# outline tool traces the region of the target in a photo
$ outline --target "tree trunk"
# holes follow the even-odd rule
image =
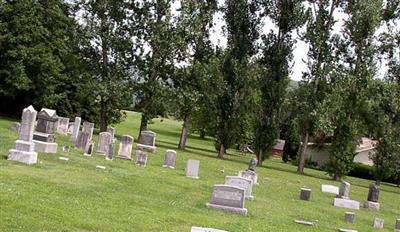
[[[107,131],[107,127],[108,125],[106,117],[106,111],[105,107],[106,108],[104,103],[102,102],[101,101],[100,117],[100,132],[104,132]]]
[[[303,139],[302,143],[300,147],[300,150],[299,155],[300,155],[299,159],[299,163],[297,171],[299,173],[304,173],[304,169],[306,156],[307,147],[309,138],[309,134],[308,131],[305,131],[305,134],[303,135]]]
[[[333,177],[334,180],[337,181],[341,180],[341,176],[339,176],[336,172]]]
[[[223,158],[223,157],[225,153],[225,146],[222,144],[221,144],[219,149],[218,158]]]
[[[178,146],[178,148],[184,150],[186,147],[186,143],[189,132],[190,115],[185,115],[183,124],[182,129]]]
[[[138,141],[140,141],[141,132],[147,130],[148,118],[146,113],[142,113],[141,120],[140,128],[139,130]]]
[[[200,129],[199,133],[199,137],[202,139],[205,139],[206,133],[207,132],[203,129]]]
[[[257,159],[258,163],[257,164],[258,166],[262,166],[263,160],[262,161],[262,156],[263,152],[261,151],[260,150],[257,154]]]

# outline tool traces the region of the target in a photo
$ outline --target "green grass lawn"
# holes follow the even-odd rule
[[[296,175],[296,167],[276,159],[266,160],[264,166],[257,169],[260,185],[253,188],[254,201],[246,201],[245,205],[249,212],[248,217],[206,208],[205,204],[209,201],[213,184],[223,184],[225,175],[237,175],[237,171],[246,169],[250,156],[243,156],[231,151],[223,160],[217,159],[212,139],[200,140],[196,134],[189,137],[187,151],[177,150],[177,168],[173,170],[162,168],[165,150],[177,148],[181,123],[167,119],[155,119],[149,128],[157,133],[157,153],[149,155],[147,167],[143,168],[134,165],[132,161],[120,160],[106,161],[103,156],[95,154],[91,157],[86,157],[80,152],[74,149],[69,153],[62,152],[62,145],[70,145],[69,136],[57,136],[59,154],[39,154],[38,164],[30,166],[6,160],[6,156],[18,135],[10,129],[11,121],[6,119],[0,119],[0,231],[190,231],[191,226],[212,227],[232,231],[335,231],[339,228],[349,228],[361,231],[376,231],[372,227],[373,217],[385,218],[385,229],[379,231],[394,231],[395,218],[400,218],[400,188],[382,183],[380,199],[381,209],[378,213],[364,209],[356,210],[356,223],[347,225],[343,220],[346,209],[332,207],[333,196],[320,191],[321,184],[333,184],[339,186],[339,182],[330,181],[324,172],[306,169],[306,175]],[[140,114],[128,113],[127,119],[122,123],[115,126],[117,136],[128,134],[137,138]],[[356,178],[346,178],[352,184],[350,197],[363,203],[367,196],[369,181]],[[185,177],[184,167],[188,159],[200,159],[200,179],[196,180]],[[305,185],[313,190],[310,202],[299,201],[299,189]],[[303,219],[316,222],[316,226],[310,227],[294,224],[294,219]],[[107,166],[106,170],[96,170],[95,165]],[[69,157],[69,161],[58,160],[60,156]]]

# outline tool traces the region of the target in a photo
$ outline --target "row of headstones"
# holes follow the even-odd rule
[[[226,176],[224,184],[218,184],[214,185],[210,202],[205,205],[209,208],[218,209],[235,213],[238,213],[246,216],[248,212],[247,208],[245,208],[245,200],[254,200],[254,196],[252,195],[252,191],[253,185],[257,184],[258,177],[255,170],[257,164],[257,160],[253,158],[250,162],[248,169],[245,171],[240,171],[238,176]]]
[[[342,181],[340,188],[330,185],[321,185],[321,192],[336,194],[336,196],[333,201],[333,205],[337,207],[345,208],[350,209],[359,209],[361,204],[357,201],[350,199],[350,183]],[[379,196],[380,190],[378,185],[372,182],[369,186],[369,190],[367,200],[364,204],[364,207],[373,210],[379,211],[380,207],[379,200]],[[300,188],[300,199],[302,200],[309,201],[311,197],[311,189],[307,188]],[[355,213],[351,212],[345,212],[345,221],[353,223],[355,218]],[[374,218],[373,227],[376,228],[383,228],[384,220],[379,218]],[[397,218],[396,229],[400,229],[400,219]],[[348,231],[353,231],[352,229]]]

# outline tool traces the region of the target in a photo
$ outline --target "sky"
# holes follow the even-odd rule
[[[307,59],[307,53],[309,49],[308,44],[300,40],[296,32],[294,32],[293,37],[296,42],[294,46],[294,49],[293,53],[294,57],[291,65],[292,69],[289,77],[293,80],[300,81],[302,77],[302,72],[307,71],[307,66],[304,61]],[[225,24],[221,13],[217,13],[214,18],[214,26],[213,30],[211,34],[211,40],[214,45],[225,47],[227,42],[222,29]],[[344,13],[338,10],[334,11],[334,17],[336,22],[333,28],[333,33],[341,34],[341,30],[344,20],[349,17]],[[262,30],[262,34],[266,34],[272,30],[276,31],[276,28],[270,19],[263,20]],[[386,62],[382,63],[378,63],[378,73],[377,77],[382,78],[387,71]],[[383,25],[377,32],[377,34],[385,30]],[[223,4],[223,0],[219,0],[219,5]],[[300,31],[305,30],[303,27]]]

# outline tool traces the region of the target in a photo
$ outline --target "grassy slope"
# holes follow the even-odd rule
[[[320,184],[325,183],[338,185],[339,183],[328,180],[323,172],[306,169],[307,175],[296,175],[294,166],[282,163],[278,160],[267,160],[265,166],[257,169],[260,185],[253,188],[254,201],[245,202],[250,214],[246,217],[205,208],[205,203],[209,200],[213,184],[223,183],[225,175],[236,175],[238,171],[246,168],[250,156],[243,156],[236,154],[227,155],[225,160],[216,159],[212,139],[200,140],[194,135],[188,139],[188,151],[178,151],[177,169],[173,170],[162,168],[165,150],[176,147],[179,139],[180,123],[166,119],[161,122],[159,118],[149,127],[157,133],[157,154],[150,155],[147,168],[136,167],[132,162],[120,160],[107,161],[101,156],[84,157],[80,152],[74,150],[67,154],[63,153],[61,147],[70,143],[67,136],[58,136],[59,153],[55,155],[39,154],[39,164],[30,166],[8,161],[5,158],[18,134],[10,130],[11,120],[1,119],[0,127],[0,231],[189,231],[192,225],[211,227],[234,231],[333,231],[340,227],[352,228],[361,231],[374,231],[371,226],[374,216],[385,218],[385,231],[393,231],[396,217],[400,217],[400,189],[386,184],[381,187],[381,212],[370,212],[364,209],[356,211],[356,223],[351,225],[342,222],[346,210],[331,206],[333,196],[320,192]],[[117,135],[129,134],[137,138],[139,119],[139,114],[129,113],[126,121],[116,126]],[[369,181],[353,178],[347,178],[351,183],[351,198],[363,202],[367,195]],[[184,176],[185,163],[190,158],[200,160],[200,180],[192,180]],[[303,185],[313,189],[312,200],[308,202],[298,200],[299,190]],[[303,219],[315,221],[316,227],[308,227],[294,224],[293,219]],[[95,165],[103,165],[108,168],[104,171],[96,170]],[[59,155],[71,158],[67,162],[59,160]],[[225,172],[220,172],[223,167]]]

